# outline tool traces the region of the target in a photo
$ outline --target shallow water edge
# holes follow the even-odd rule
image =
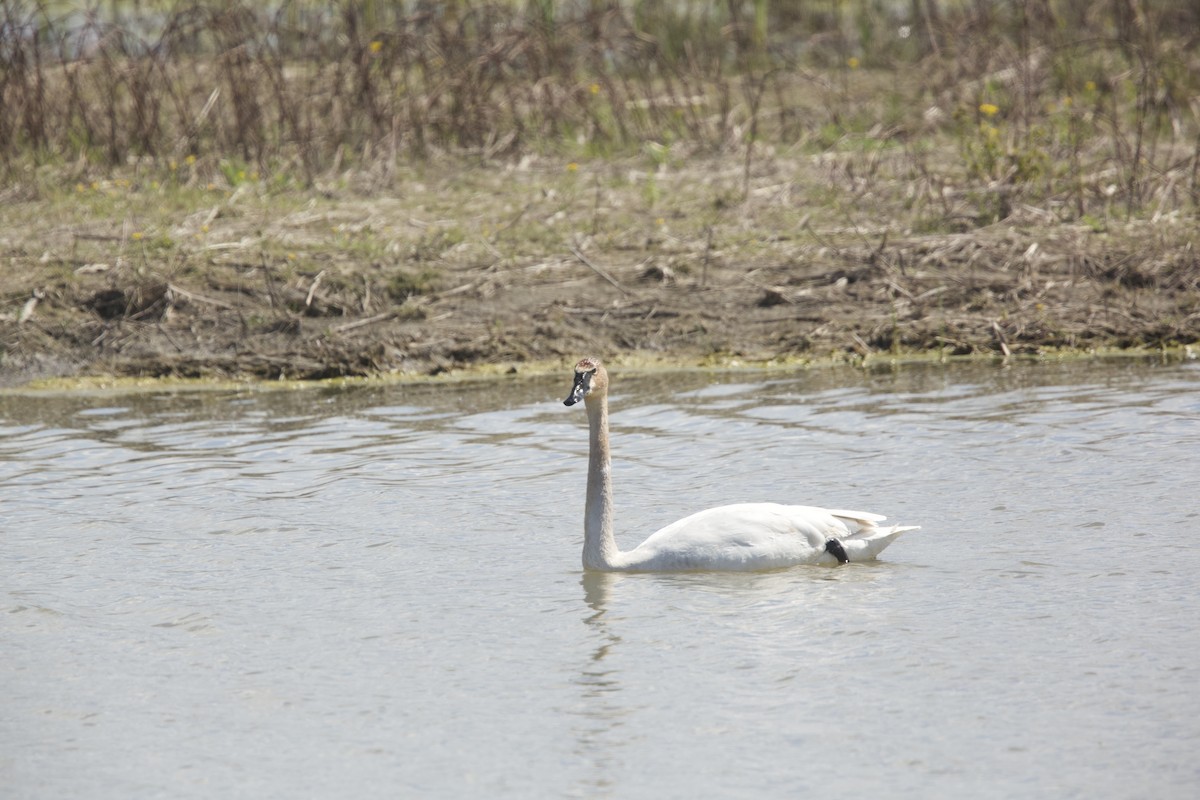
[[[1184,363],[1200,358],[1200,349],[1189,345],[1169,348],[1135,348],[1104,350],[1061,350],[1033,355],[998,356],[993,354],[955,355],[921,352],[882,355],[856,356],[842,355],[823,358],[788,358],[761,360],[723,354],[692,360],[641,353],[604,357],[605,363],[627,374],[658,372],[768,373],[802,370],[843,369],[870,371],[888,371],[912,366],[977,364],[998,366],[1127,361],[1166,364]],[[170,391],[293,391],[317,388],[364,387],[435,383],[465,383],[551,375],[570,370],[574,359],[558,361],[538,361],[514,363],[479,363],[466,367],[433,372],[390,372],[368,377],[344,377],[309,380],[222,379],[169,377],[134,377],[94,375],[42,378],[14,386],[0,386],[0,396],[84,393],[111,393],[115,394]]]

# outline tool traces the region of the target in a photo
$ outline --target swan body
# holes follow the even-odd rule
[[[738,503],[703,510],[663,527],[630,552],[618,550],[613,531],[611,464],[608,436],[607,402],[608,374],[597,358],[584,358],[575,366],[575,383],[564,404],[569,406],[583,400],[589,417],[589,463],[585,515],[584,569],[606,571],[670,571],[703,570],[752,571],[806,564],[830,564],[872,560],[904,531],[918,529],[913,526],[880,526],[886,517],[873,513],[771,503]]]

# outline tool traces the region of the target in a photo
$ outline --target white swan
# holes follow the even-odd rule
[[[590,430],[583,559],[584,569],[606,571],[759,570],[803,564],[827,564],[872,560],[903,532],[918,527],[878,526],[886,517],[871,513],[769,503],[746,503],[721,506],[701,511],[660,529],[632,551],[622,552],[616,545],[613,529],[612,493],[607,404],[608,375],[599,359],[588,357],[579,361],[575,367],[574,386],[563,404],[571,406],[583,399],[587,410]]]

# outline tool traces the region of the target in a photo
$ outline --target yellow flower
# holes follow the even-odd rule
[[[372,54],[377,54],[381,51],[382,47],[382,41],[376,40],[369,43],[369,49]]]
[[[847,66],[852,70],[858,69],[860,65],[860,60],[856,57],[851,56],[847,61]]]
[[[86,187],[82,183],[78,183],[74,186],[77,193],[80,193],[84,192]]]
[[[655,222],[657,226],[661,226],[665,225],[665,219],[661,217],[657,217]]]
[[[998,106],[990,103],[984,103],[979,106],[979,111],[986,116],[990,117],[996,115],[1000,110]]]
[[[571,162],[566,165],[566,170],[573,173],[577,171],[579,167],[578,163],[574,162]]]
[[[1093,81],[1090,80],[1085,83],[1085,91],[1089,92],[1094,92],[1097,88],[1097,84]]]
[[[142,232],[133,232],[130,237],[135,241],[141,240],[144,235]]]
[[[189,154],[185,159],[185,163],[190,166],[195,164],[196,160],[196,156]]]
[[[592,83],[589,88],[591,94],[595,95],[599,94],[601,88],[598,83]]]

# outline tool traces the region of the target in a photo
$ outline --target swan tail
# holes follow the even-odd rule
[[[841,542],[849,561],[866,561],[874,559],[903,533],[912,530],[919,530],[919,526],[877,526],[872,524],[867,526]]]

